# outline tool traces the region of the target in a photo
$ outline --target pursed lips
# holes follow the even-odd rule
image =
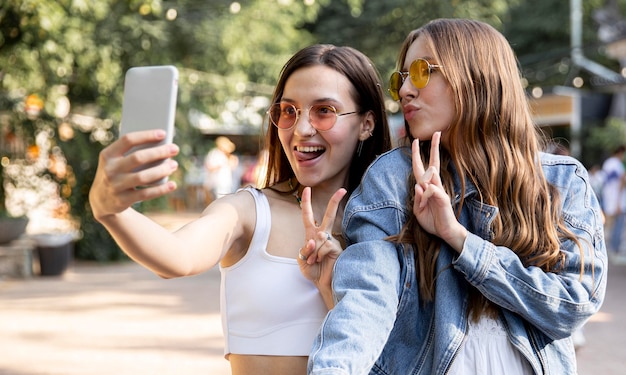
[[[419,110],[419,108],[413,105],[405,105],[403,108],[403,110],[404,116],[406,120],[410,120],[416,115]]]

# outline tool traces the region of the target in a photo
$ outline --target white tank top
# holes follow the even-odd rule
[[[470,319],[468,323],[468,332],[464,342],[454,359],[450,368],[446,374],[451,375],[498,375],[502,374],[511,375],[527,375],[535,374],[530,364],[517,348],[509,341],[506,330],[499,318],[496,319],[483,315],[477,323]]]
[[[274,256],[266,251],[271,225],[270,207],[266,197],[261,191],[253,188],[244,188],[254,196],[256,211],[256,224],[251,243],[246,255],[237,263],[228,267],[220,267],[221,277],[221,309],[222,323],[225,340],[225,357],[230,354],[257,355],[308,356],[315,338],[327,311],[321,295],[315,285],[304,277],[301,273],[296,259]]]

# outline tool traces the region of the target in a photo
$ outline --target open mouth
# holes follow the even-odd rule
[[[319,146],[295,146],[294,149],[296,157],[300,160],[311,160],[316,158],[322,155],[326,151],[325,147]]]

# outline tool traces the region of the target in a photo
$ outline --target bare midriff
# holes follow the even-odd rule
[[[230,354],[229,359],[232,371],[232,375],[306,375],[307,363],[308,357],[304,356],[267,356],[245,355],[240,355]]]

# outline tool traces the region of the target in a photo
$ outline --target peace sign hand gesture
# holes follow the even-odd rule
[[[339,241],[331,235],[338,207],[340,202],[347,192],[346,190],[342,188],[336,191],[331,198],[327,206],[321,225],[318,226],[315,221],[311,204],[311,187],[305,187],[302,193],[302,217],[306,235],[306,242],[303,248],[299,251],[298,261],[302,274],[314,283],[320,291],[328,308],[331,309],[334,304],[332,298],[332,290],[331,286],[333,269],[336,259],[343,250]]]
[[[412,146],[412,168],[416,180],[413,213],[424,230],[439,237],[460,253],[468,231],[458,221],[454,212],[450,198],[444,190],[440,176],[440,156],[439,151],[441,132],[435,132],[432,137],[430,157],[428,168],[425,168],[420,154],[419,139],[414,140]]]

